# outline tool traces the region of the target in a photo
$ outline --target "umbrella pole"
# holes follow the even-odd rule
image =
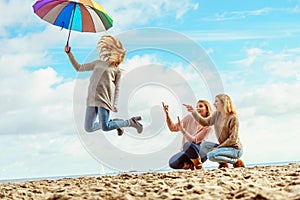
[[[74,6],[72,14],[70,27],[68,35],[68,37],[67,41],[66,46],[69,46],[69,41],[72,28],[73,18],[74,20],[74,15],[76,7],[76,3],[74,3]]]

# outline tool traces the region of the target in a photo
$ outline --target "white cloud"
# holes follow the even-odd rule
[[[131,59],[127,59],[119,66],[125,70],[124,73],[124,74],[128,73],[132,70],[133,70],[138,67],[143,66],[149,65],[152,64],[159,64],[159,61],[154,54],[148,54],[143,56],[137,55],[133,56]]]
[[[255,10],[235,11],[227,11],[219,13],[214,13],[216,14],[212,17],[208,17],[204,18],[204,20],[209,21],[220,21],[235,20],[239,20],[255,16],[269,15],[276,12],[277,13],[283,13],[296,14],[300,12],[299,7],[297,6],[293,7],[285,8],[269,8],[267,7]]]
[[[14,76],[10,75],[1,81],[1,100],[2,102],[0,108],[1,111],[0,134],[18,134],[23,133],[25,134],[53,132],[58,132],[68,134],[72,131],[72,96],[74,83],[70,82],[62,83],[62,77],[59,77],[55,71],[49,67],[44,69],[40,69],[31,73],[21,68]]]
[[[300,77],[300,67],[299,69],[300,61],[300,56],[298,56],[300,52],[300,48],[297,48],[293,49],[285,49],[281,52],[277,54],[272,54],[268,62],[264,65],[264,69],[267,70],[273,75],[277,77],[288,78],[296,78],[298,81]]]
[[[15,31],[17,35],[22,33],[25,28],[33,27],[39,25],[34,23],[33,23],[35,16],[34,17],[32,6],[34,2],[31,0],[23,0],[21,4],[20,1],[16,0],[9,0],[7,1],[5,0],[0,2],[0,19],[1,17],[0,26],[0,37],[3,36],[8,36],[9,34],[8,30],[6,29],[10,29],[15,27],[14,31]]]
[[[238,61],[233,61],[232,63],[243,66],[250,67],[256,70],[263,70],[271,75],[269,81],[273,79],[278,80],[278,78],[291,78],[291,80],[299,80],[300,74],[300,68],[298,67],[300,63],[299,48],[289,49],[284,49],[279,52],[274,52],[269,50],[265,50],[260,48],[251,48],[246,50],[246,58]]]
[[[262,116],[253,116],[253,118],[244,118],[240,113],[240,135],[244,148],[244,154],[243,158],[245,159],[246,163],[257,163],[280,162],[285,162],[296,161],[300,159],[297,153],[293,152],[299,152],[300,148],[297,143],[300,139],[299,135],[299,131],[297,132],[298,123],[299,115],[295,115],[294,117],[288,116],[289,117],[281,116],[266,117]]]
[[[277,62],[269,63],[265,66],[265,69],[271,72],[271,74],[272,74],[278,77],[288,78],[292,78],[296,77],[297,80],[299,80],[300,76],[300,67],[299,69],[300,62],[300,58],[297,59],[299,60],[293,61],[281,61]]]
[[[269,8],[264,8],[256,10],[242,11],[234,11],[228,12],[216,13],[214,17],[210,17],[204,18],[204,20],[211,21],[220,21],[233,20],[242,19],[246,18],[250,16],[257,16],[270,14],[268,13],[273,9]]]
[[[245,59],[233,62],[233,63],[238,64],[240,64],[248,67],[250,66],[256,61],[261,58],[263,57],[261,56],[267,56],[265,55],[269,53],[268,52],[261,50],[263,49],[257,48],[251,48],[246,50],[247,58]]]
[[[250,91],[242,96],[239,100],[241,104],[247,108],[253,108],[253,114],[256,116],[266,116],[270,118],[274,117],[279,118],[283,115],[286,115],[292,117],[297,114],[300,109],[300,96],[297,91],[300,91],[300,84],[298,83],[291,84],[285,83],[275,83],[273,84],[269,84],[263,85],[259,88],[254,91]],[[293,98],[291,98],[291,94],[293,94]]]
[[[131,73],[131,71],[140,67],[145,67],[145,70],[134,79],[140,79],[139,83],[140,82],[144,84],[150,80],[154,80],[161,84],[166,86],[173,90],[174,94],[180,96],[188,96],[195,95],[196,98],[210,98],[210,92],[208,86],[206,85],[210,75],[209,72],[210,71],[204,72],[208,74],[201,74],[197,71],[193,65],[194,63],[187,64],[182,61],[172,62],[159,58],[154,54],[146,54],[148,55],[140,56],[138,55],[126,60],[123,64],[125,70],[124,77],[127,73]],[[189,101],[185,103],[194,104],[193,99],[188,100],[188,98],[184,99]],[[151,70],[152,65],[157,67],[161,69],[155,70]],[[192,90],[192,94],[188,94],[191,92]]]
[[[300,139],[298,128],[298,123],[300,106],[300,95],[296,92],[300,90],[300,84],[266,84],[255,90],[242,94],[244,95],[235,94],[235,102],[239,105],[237,109],[240,120],[240,133],[245,153],[244,158],[250,163],[274,162],[299,160],[299,157],[292,152],[297,152],[300,150],[297,143]],[[260,153],[253,153],[255,152],[262,152]]]
[[[140,25],[144,25],[154,20],[163,19],[166,15],[170,16],[174,15],[174,18],[178,19],[182,17],[186,13],[190,10],[194,10],[198,9],[198,4],[191,0],[178,1],[160,0],[151,0],[145,1],[131,0],[125,1],[111,0],[113,1],[102,2],[101,6],[102,5],[113,19],[114,21],[114,26],[116,30],[127,30],[133,27]]]
[[[9,32],[11,29],[20,31],[21,34],[17,34],[11,33],[11,36],[1,38],[0,63],[3,67],[0,75],[1,79],[0,85],[1,91],[1,102],[0,109],[1,111],[0,134],[26,134],[55,133],[68,134],[73,133],[73,119],[72,104],[74,81],[63,79],[54,69],[50,64],[55,64],[61,60],[60,55],[53,53],[53,49],[62,46],[61,51],[64,56],[63,49],[66,39],[67,31],[59,31],[59,28],[51,25],[35,16],[31,7],[34,2],[27,1],[22,3],[15,1],[1,2],[1,4],[6,4],[1,9],[6,8],[0,13],[4,15],[1,21],[3,29]],[[79,33],[73,32],[72,37],[79,36]],[[12,9],[15,15],[10,17]],[[35,31],[34,25],[41,31]],[[47,27],[42,31],[41,26]],[[87,35],[83,35],[82,38],[87,38]],[[89,44],[87,41],[82,44]],[[24,8],[24,4],[29,6]],[[18,29],[14,28],[18,25]]]
[[[250,106],[255,115],[262,115],[270,117],[274,116],[278,117],[283,114],[290,114],[290,115],[300,109],[300,97],[297,96],[300,86],[298,82],[300,74],[299,67],[300,62],[299,49],[285,49],[279,52],[275,52],[268,50],[257,48],[251,48],[246,51],[247,56],[245,59],[233,62],[240,66],[239,70],[225,72],[222,75],[226,88],[230,88],[230,91],[236,94],[240,107],[242,105],[247,107]],[[244,95],[240,96],[241,87]],[[238,80],[237,77],[243,77]],[[291,99],[291,94],[294,97]]]

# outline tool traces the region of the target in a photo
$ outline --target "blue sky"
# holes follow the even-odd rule
[[[114,19],[114,26],[107,32],[121,37],[128,32],[148,28],[167,30],[181,35],[198,44],[209,57],[220,76],[225,92],[231,96],[237,108],[240,120],[240,135],[244,148],[243,158],[247,164],[284,161],[299,161],[299,145],[300,135],[298,122],[300,106],[299,90],[300,86],[300,25],[300,0],[263,1],[259,0],[249,1],[200,1],[188,0],[172,2],[167,0],[145,1],[98,1]],[[103,169],[87,147],[82,144],[82,138],[78,137],[78,129],[74,113],[74,94],[79,91],[73,88],[82,82],[76,82],[78,75],[69,63],[63,50],[67,37],[67,32],[40,19],[33,13],[32,6],[34,1],[24,0],[22,4],[16,0],[5,0],[0,2],[0,36],[1,46],[0,50],[1,78],[0,87],[1,91],[0,106],[0,179],[99,173]],[[163,52],[156,49],[130,52],[122,66],[128,76],[141,66],[161,64],[181,75],[192,90],[197,99],[206,98],[213,104],[213,98],[208,94],[207,87],[187,62],[169,52]],[[159,88],[156,84],[136,91],[131,97],[128,108],[130,114],[143,114],[145,128],[154,121],[148,111],[159,109],[159,102],[164,100],[173,108],[171,113],[173,120],[178,115],[186,114],[178,102],[178,98],[165,88]],[[78,33],[74,31],[71,36],[71,47],[78,61],[83,63],[95,48],[95,45],[102,34]],[[106,136],[108,140],[125,151],[141,151],[137,145],[134,149],[130,138],[118,138],[113,134]],[[168,80],[170,84],[178,84],[178,91],[183,95],[185,88],[163,72],[156,76],[156,80]],[[167,145],[156,141],[149,141],[156,145],[146,145],[145,152],[152,152]],[[164,129],[160,141],[174,140],[174,135]],[[131,162],[130,158],[117,157],[117,159]],[[125,78],[124,90],[131,84]],[[163,155],[160,162],[168,164]],[[150,94],[157,94],[148,99],[144,97]],[[207,162],[206,166],[214,166],[214,163]],[[182,47],[172,41],[176,48]],[[157,36],[154,41],[160,41]]]

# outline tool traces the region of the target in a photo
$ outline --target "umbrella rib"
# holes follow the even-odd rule
[[[70,27],[67,41],[67,46],[69,46],[69,42],[70,34],[72,29],[72,25],[74,17],[76,7],[76,3],[74,3],[74,6],[72,14]]]

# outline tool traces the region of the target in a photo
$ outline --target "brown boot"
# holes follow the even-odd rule
[[[189,170],[188,169],[194,170],[194,164],[186,162],[184,162],[184,164],[182,168],[183,169]]]
[[[229,164],[227,163],[219,163],[219,165],[218,169],[223,168],[229,168]]]
[[[236,163],[234,164],[233,165],[234,168],[243,167],[245,167],[245,165],[241,159],[238,159]]]
[[[133,119],[137,121],[138,121],[142,120],[141,116],[137,116],[130,118]]]
[[[195,170],[194,164],[190,164],[189,168],[190,167],[189,169],[193,171],[194,170]]]
[[[141,117],[139,116],[135,117],[133,117],[129,120],[130,122],[130,126],[136,128],[136,129],[138,133],[142,133],[143,129],[143,125],[138,122],[140,119],[141,121]]]
[[[203,169],[201,159],[199,158],[195,158],[197,159],[190,159],[193,163],[194,164],[194,168],[197,169]]]
[[[117,130],[118,136],[122,136],[124,132],[124,129],[122,128],[118,128]]]

